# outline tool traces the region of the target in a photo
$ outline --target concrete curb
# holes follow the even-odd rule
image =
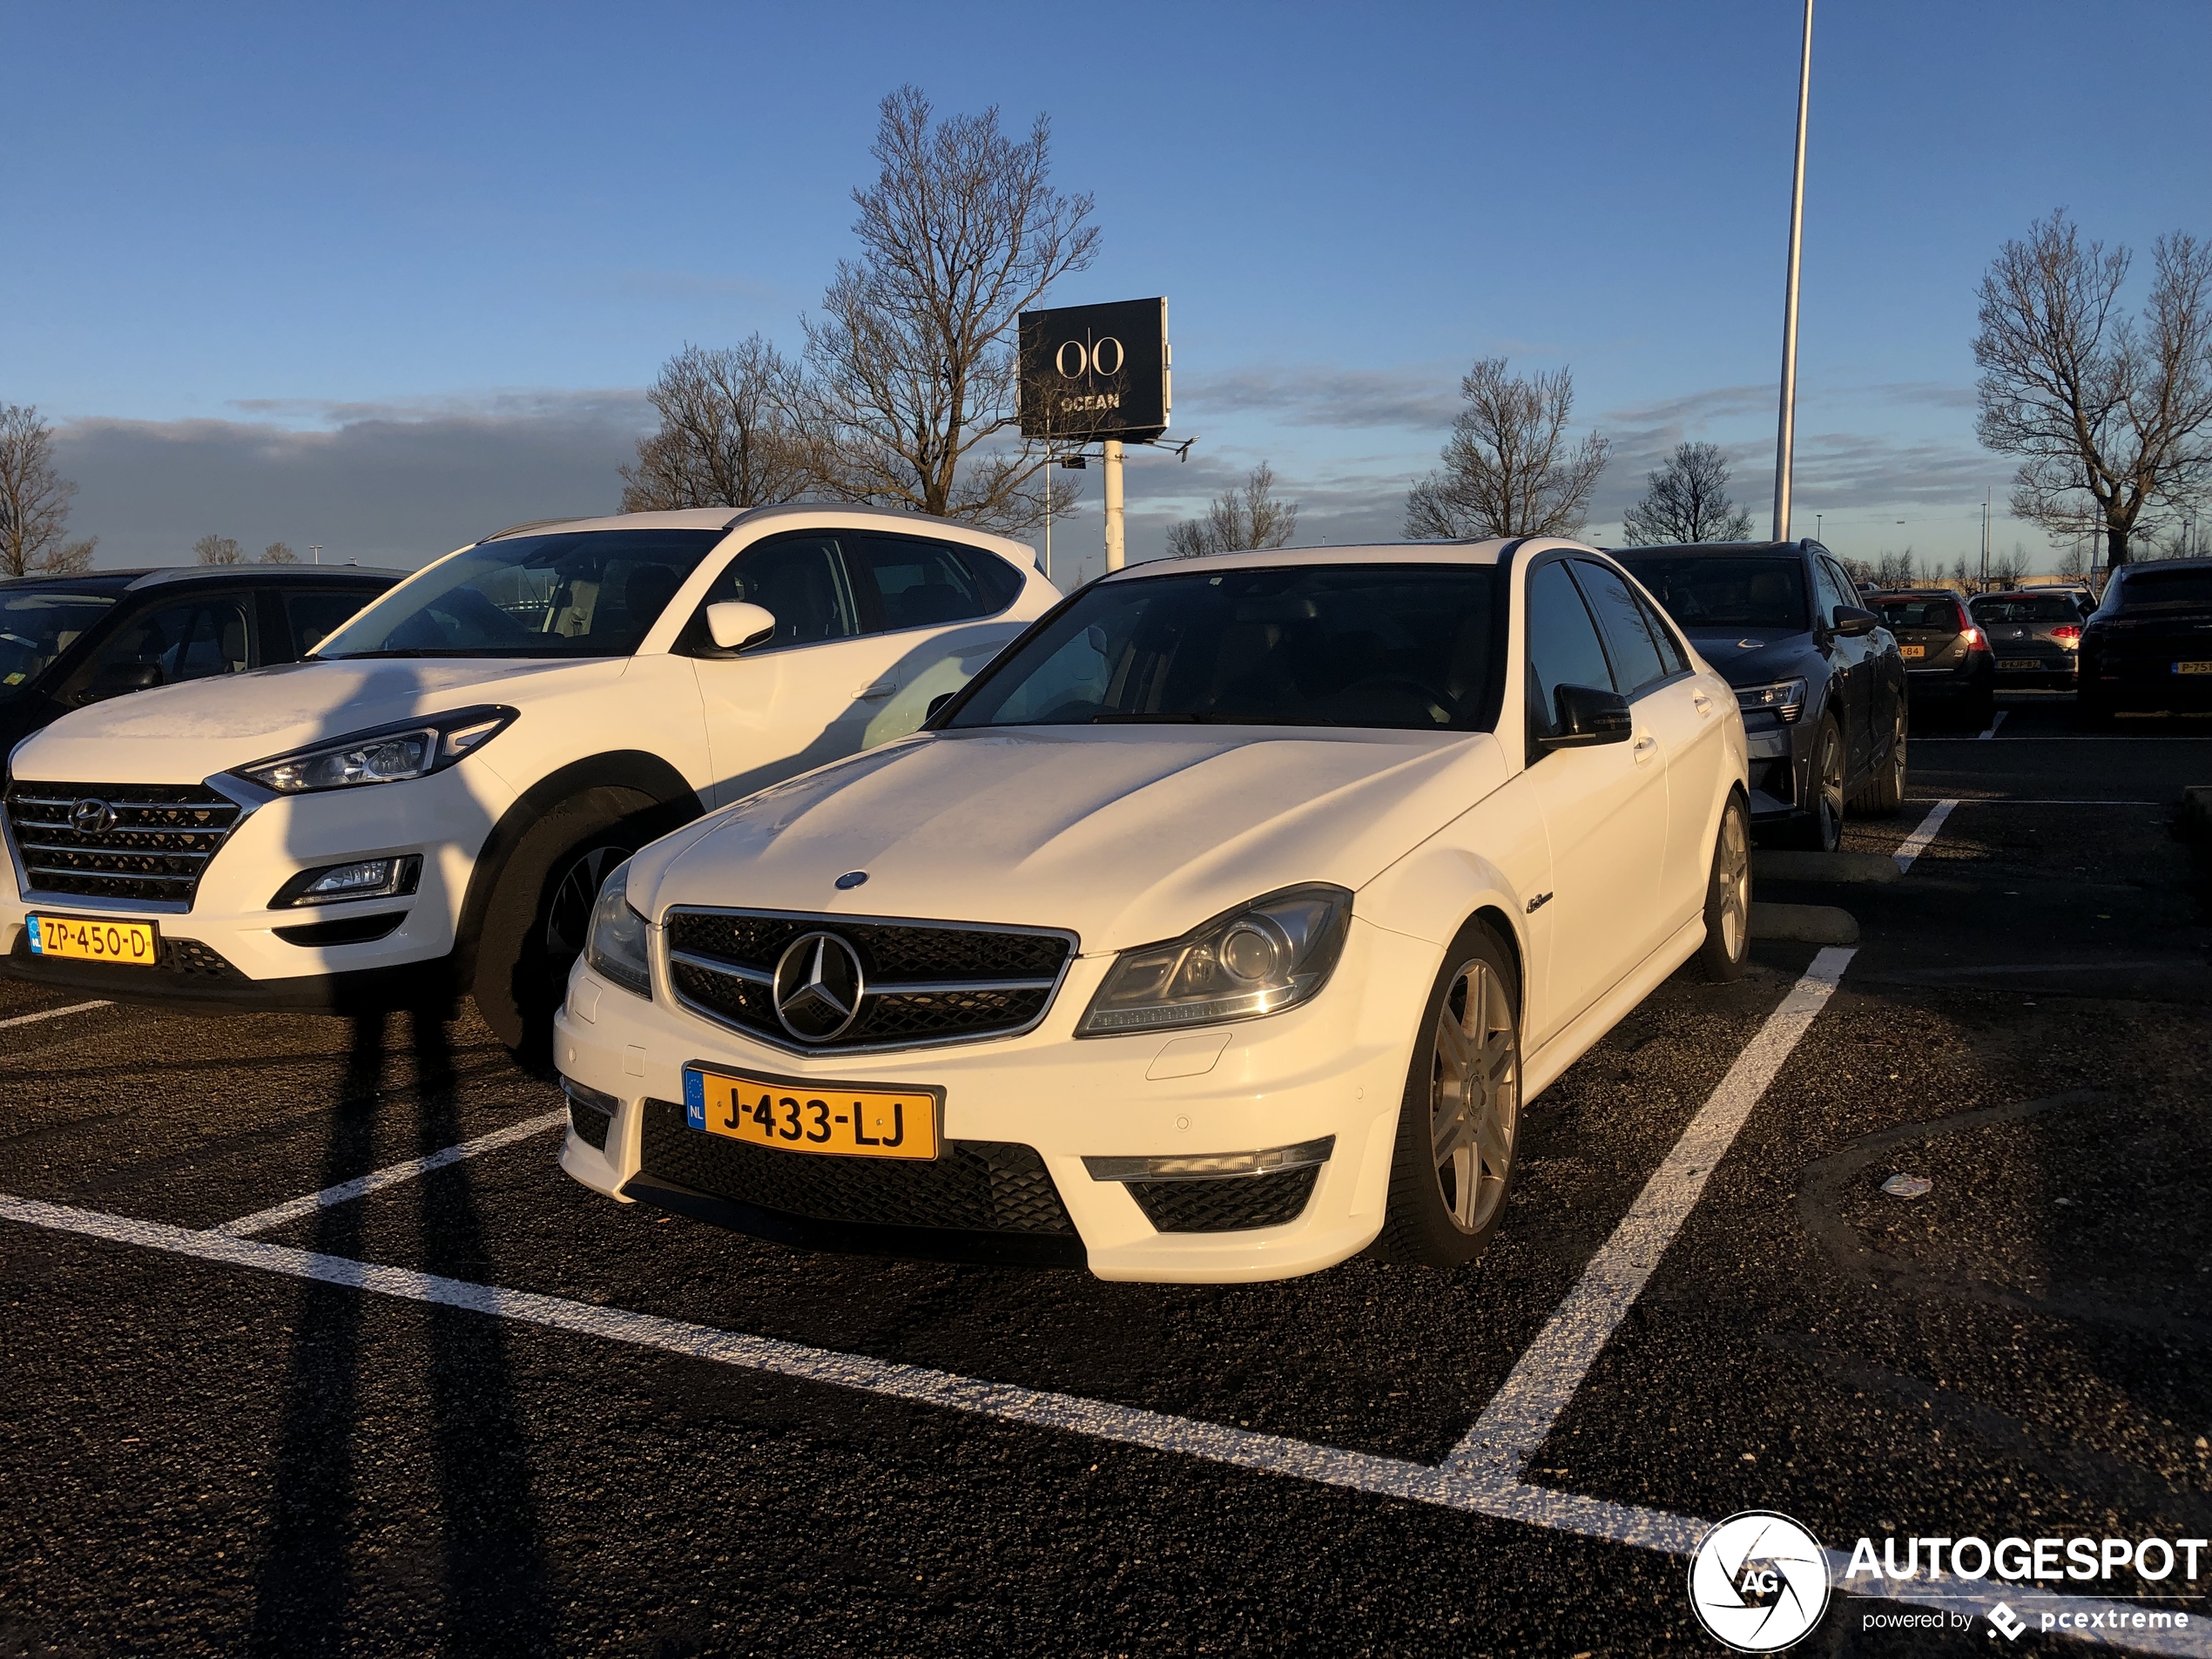
[[[1804,942],[1827,946],[1857,944],[1860,933],[1855,919],[1846,911],[1832,907],[1753,902],[1750,907],[1750,929],[1752,939]]]

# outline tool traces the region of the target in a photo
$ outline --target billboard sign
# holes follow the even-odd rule
[[[1143,442],[1157,437],[1169,425],[1171,399],[1166,300],[1154,299],[1022,313],[1018,320],[1020,428],[1023,437],[1080,443],[1098,438]]]

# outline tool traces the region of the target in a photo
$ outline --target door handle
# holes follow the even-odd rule
[[[856,698],[862,700],[872,700],[891,696],[898,688],[895,679],[883,679],[864,688],[855,693]]]
[[[1647,735],[1635,739],[1632,745],[1632,753],[1635,765],[1644,764],[1655,755],[1657,750],[1656,739]]]
[[[1713,707],[1713,700],[1702,691],[1693,691],[1691,700],[1694,707],[1702,717],[1710,717]]]

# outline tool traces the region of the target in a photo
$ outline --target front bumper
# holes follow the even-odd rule
[[[1803,778],[1809,761],[1810,744],[1803,734],[1808,729],[1804,720],[1784,725],[1768,715],[1760,715],[1761,725],[1754,728],[1749,716],[1746,720],[1746,745],[1751,818],[1755,824],[1771,824],[1803,816]]]
[[[450,963],[459,917],[476,855],[510,796],[483,767],[464,764],[428,778],[369,788],[261,800],[240,815],[206,866],[189,904],[24,890],[24,861],[10,837],[6,892],[0,895],[0,972],[59,988],[90,990],[124,1000],[223,1008],[344,1011],[390,1001],[393,992],[441,989],[424,965]],[[40,958],[29,952],[25,918],[31,913],[152,922],[163,946],[158,966],[142,968]],[[301,871],[357,860],[408,854],[422,859],[415,894],[307,907],[271,907],[270,900],[288,879]],[[396,925],[381,937],[346,943],[316,937],[318,925],[397,917]]]
[[[942,1132],[947,1143],[1034,1151],[1071,1224],[1081,1258],[1100,1278],[1200,1283],[1245,1282],[1291,1277],[1326,1268],[1361,1251],[1381,1229],[1399,1103],[1419,1016],[1441,959],[1437,947],[1354,920],[1332,984],[1309,1005],[1279,1015],[1197,1031],[1076,1040],[1072,1030],[1112,961],[1109,954],[1077,960],[1042,1025],[1020,1037],[940,1049],[819,1058],[788,1054],[671,1005],[663,995],[650,1003],[601,979],[579,962],[556,1024],[555,1055],[562,1074],[618,1103],[600,1147],[572,1127],[560,1160],[570,1176],[610,1197],[640,1198],[798,1244],[907,1255],[980,1255],[779,1210],[765,1218],[698,1202],[716,1197],[645,1166],[650,1121],[665,1147],[666,1103],[681,1102],[687,1061],[787,1077],[936,1086],[946,1091]],[[1221,1231],[1162,1231],[1125,1182],[1095,1178],[1084,1159],[1227,1154],[1301,1145],[1330,1140],[1302,1208],[1286,1223]]]

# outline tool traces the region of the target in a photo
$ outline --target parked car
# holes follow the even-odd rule
[[[0,914],[8,971],[41,982],[138,1000],[231,1008],[368,1008],[468,992],[499,1037],[526,1053],[540,1050],[603,874],[635,848],[716,805],[920,725],[930,698],[954,689],[1057,597],[1022,544],[950,523],[870,509],[805,506],[647,514],[521,527],[461,550],[400,583],[296,664],[168,688],[63,716],[18,749],[5,809],[16,888]]]
[[[2003,685],[2071,690],[2075,689],[2079,644],[2082,629],[2081,611],[2071,596],[2063,593],[2022,590],[1979,595],[1968,602],[1968,612],[1987,638],[1996,682]]]
[[[1522,1107],[1686,959],[1723,980],[1743,972],[1750,897],[1743,725],[1730,691],[1613,561],[1587,548],[1534,537],[1506,543],[1247,553],[1146,564],[1105,577],[1052,611],[914,735],[720,811],[643,850],[608,879],[557,1028],[556,1055],[571,1100],[563,1167],[593,1190],[796,1244],[933,1258],[1079,1264],[1106,1278],[1225,1283],[1308,1273],[1374,1244],[1393,1258],[1446,1267],[1474,1258],[1496,1231],[1516,1170]]]
[[[253,566],[115,570],[0,581],[0,755],[71,710],[148,688],[293,662],[369,601],[390,588],[405,573],[348,567]]]
[[[2112,571],[2102,601],[2084,626],[2080,642],[2079,712],[2086,723],[2102,725],[2119,711],[2202,711],[2212,707],[2212,559],[2185,559],[2123,564]]]
[[[1986,632],[1970,616],[1966,603],[1951,589],[1937,589],[1885,594],[1872,606],[1897,640],[1905,671],[1910,705],[1925,725],[1946,716],[1977,731],[1987,728],[1995,709],[1996,670]]]
[[[1842,567],[1817,541],[1777,543],[1662,546],[1622,550],[1615,554],[1659,600],[1698,650],[1732,685],[1744,713],[1750,755],[1752,823],[1765,840],[1818,850],[1838,848],[1846,811],[1887,816],[1901,808],[1907,766],[1906,667],[1898,641],[1862,597]]]

